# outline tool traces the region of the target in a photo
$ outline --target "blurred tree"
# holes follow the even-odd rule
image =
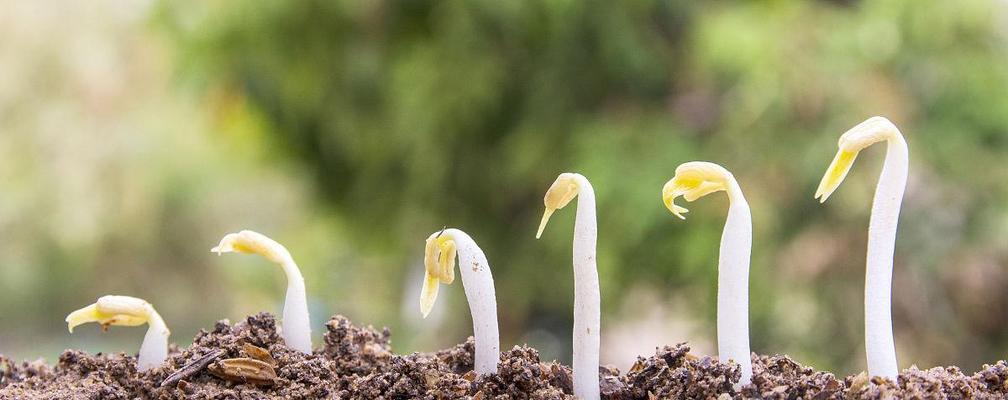
[[[659,191],[678,163],[699,158],[720,163],[734,171],[753,205],[755,230],[752,289],[753,350],[764,353],[786,352],[818,366],[850,371],[862,368],[861,308],[865,229],[877,163],[863,162],[831,205],[821,207],[810,198],[842,131],[872,115],[887,115],[905,131],[913,155],[912,170],[897,251],[895,313],[902,365],[961,364],[967,369],[1000,357],[1008,346],[1005,334],[974,326],[1004,326],[1005,316],[995,301],[1008,286],[1004,263],[1008,256],[1008,169],[998,167],[1008,154],[1008,76],[1004,5],[990,2],[734,2],[644,1],[624,2],[239,1],[162,3],[159,21],[177,40],[184,78],[207,90],[211,101],[239,97],[246,113],[263,117],[272,142],[312,172],[319,191],[354,234],[348,235],[363,253],[380,254],[376,276],[398,276],[408,286],[425,236],[445,224],[467,230],[481,243],[495,269],[505,343],[536,327],[564,332],[570,321],[571,285],[568,222],[556,221],[538,243],[533,238],[545,190],[559,172],[578,171],[591,179],[599,197],[599,262],[605,309],[616,310],[627,289],[646,286],[685,294],[702,319],[714,323],[715,255],[726,203],[697,204],[690,225],[677,222],[660,205]],[[960,278],[965,269],[995,280]],[[983,254],[966,263],[963,254]],[[386,313],[401,303],[390,301]]]

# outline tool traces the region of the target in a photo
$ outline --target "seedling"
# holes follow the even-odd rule
[[[545,210],[536,237],[540,237],[553,211],[563,208],[575,197],[580,195],[577,208],[573,245],[573,260],[575,287],[573,341],[573,373],[574,395],[581,400],[599,399],[600,300],[599,280],[596,263],[596,252],[597,232],[595,198],[592,186],[584,176],[574,173],[561,173],[544,196]]]
[[[75,327],[85,323],[92,322],[99,323],[104,330],[109,326],[138,326],[146,323],[149,327],[139,350],[137,371],[146,371],[163,363],[167,357],[168,349],[168,340],[170,332],[163,320],[150,303],[142,299],[126,296],[108,295],[99,298],[95,303],[70,313],[65,320],[71,334]]]
[[[287,278],[288,285],[283,313],[282,334],[287,346],[307,354],[311,354],[312,349],[309,317],[304,280],[298,267],[286,248],[277,242],[259,233],[247,229],[237,233],[231,233],[224,236],[218,245],[211,250],[219,255],[228,252],[238,252],[259,255],[281,266]]]
[[[751,383],[752,370],[749,341],[748,310],[749,273],[752,236],[752,226],[750,208],[737,182],[731,173],[719,165],[707,162],[695,161],[682,164],[676,169],[674,177],[663,186],[662,195],[665,206],[680,219],[685,219],[684,215],[688,210],[673,203],[676,197],[683,196],[685,200],[691,202],[708,194],[725,190],[729,199],[729,210],[720,245],[718,268],[717,336],[719,357],[723,360],[733,360],[741,366],[740,386]]]
[[[828,168],[814,196],[823,203],[843,181],[860,151],[875,143],[886,141],[887,153],[874,196],[869,225],[869,234],[867,246],[865,292],[865,330],[868,373],[873,376],[881,376],[896,380],[898,375],[898,366],[894,344],[891,313],[891,295],[893,258],[899,214],[907,179],[909,165],[907,144],[897,127],[886,118],[875,116],[857,125],[846,132],[839,139],[838,152]]]
[[[424,263],[426,271],[420,299],[420,308],[424,319],[429,314],[436,300],[440,283],[451,284],[454,280],[454,266],[457,255],[463,284],[472,317],[475,342],[475,373],[484,375],[496,373],[500,358],[497,308],[494,283],[489,264],[484,253],[470,236],[458,229],[444,229],[431,235],[426,239]]]

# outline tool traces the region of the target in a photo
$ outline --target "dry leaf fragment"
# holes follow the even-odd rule
[[[631,373],[637,373],[643,370],[644,368],[644,364],[641,360],[637,360],[639,361],[636,361],[628,372],[628,374]]]
[[[855,393],[859,391],[868,384],[869,379],[868,378],[867,373],[863,371],[852,379],[850,387],[850,392]]]

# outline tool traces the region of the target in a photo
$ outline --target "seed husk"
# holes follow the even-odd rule
[[[269,351],[265,349],[248,343],[243,343],[243,352],[251,358],[264,362],[275,368],[278,365],[276,361],[271,355]]]
[[[219,378],[235,382],[250,383],[256,385],[272,385],[277,377],[274,368],[265,362],[251,358],[233,358],[218,361],[210,364],[207,368],[210,373]]]

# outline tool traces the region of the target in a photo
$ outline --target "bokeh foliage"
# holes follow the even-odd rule
[[[569,247],[573,210],[560,210],[540,241],[532,237],[542,211],[542,194],[559,172],[578,171],[592,180],[599,201],[599,270],[603,285],[604,330],[633,318],[632,313],[676,305],[686,319],[704,322],[700,335],[713,337],[717,245],[727,202],[716,197],[693,204],[687,221],[678,221],[661,206],[660,188],[681,161],[712,160],[733,170],[752,206],[754,222],[751,322],[754,351],[791,354],[803,362],[845,373],[863,369],[862,298],[867,217],[882,150],[870,149],[829,204],[818,205],[811,197],[843,131],[872,115],[886,115],[902,128],[912,150],[911,179],[904,204],[895,268],[894,311],[901,365],[958,364],[970,371],[1008,351],[1005,310],[1008,305],[1008,169],[1002,164],[1008,153],[1008,80],[1005,6],[985,1],[941,2],[709,2],[504,1],[279,1],[161,2],[154,14],[154,29],[167,42],[179,88],[198,102],[196,114],[206,116],[216,152],[238,146],[243,182],[255,182],[260,171],[277,171],[309,187],[320,201],[279,201],[258,205],[240,190],[230,194],[246,207],[216,218],[203,232],[258,223],[277,229],[308,261],[309,288],[321,310],[346,313],[360,322],[391,325],[404,349],[414,349],[409,337],[434,329],[444,346],[470,329],[460,288],[448,289],[450,335],[403,315],[414,312],[420,257],[423,237],[447,224],[468,231],[487,253],[497,280],[504,345],[526,340],[541,346],[528,332],[547,331],[567,341],[572,293]],[[178,191],[165,184],[165,196],[189,205],[210,191]],[[280,286],[229,279],[271,297]],[[640,290],[660,293],[654,303],[626,304]],[[196,271],[209,262],[190,255]],[[301,223],[270,218],[277,211]]]
[[[511,338],[535,324],[567,325],[570,305],[569,239],[570,212],[562,212],[540,243],[531,238],[541,207],[540,195],[559,171],[580,171],[593,181],[599,200],[599,265],[607,309],[642,281],[668,292],[686,292],[700,315],[713,316],[714,258],[725,203],[699,204],[687,223],[674,221],[659,204],[658,190],[679,162],[702,158],[722,163],[735,172],[753,205],[756,235],[752,275],[754,348],[763,352],[789,351],[820,365],[851,368],[859,365],[861,280],[866,219],[879,156],[864,157],[849,183],[824,207],[810,197],[842,131],[871,115],[886,115],[902,126],[913,152],[913,176],[905,205],[896,269],[896,314],[904,361],[972,364],[999,357],[1007,339],[994,326],[1003,326],[1005,275],[1001,268],[1008,257],[1008,171],[1001,162],[1008,153],[1008,73],[1004,32],[1005,10],[987,2],[708,2],[668,1],[588,2],[224,2],[205,11],[195,27],[175,26],[190,74],[208,87],[241,93],[264,115],[278,144],[312,171],[321,193],[352,226],[359,244],[399,257],[414,256],[424,234],[444,224],[470,230],[488,253],[495,267],[506,328]],[[182,7],[165,7],[167,22],[187,13]],[[964,305],[980,290],[984,300]]]

